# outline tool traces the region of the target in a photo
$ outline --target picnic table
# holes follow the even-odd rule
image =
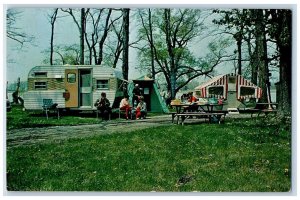
[[[206,103],[208,104],[190,103],[182,103],[182,102],[178,104],[171,104],[171,106],[174,106],[176,112],[171,113],[172,117],[172,123],[174,123],[174,119],[177,118],[177,124],[179,124],[179,119],[181,119],[181,124],[184,125],[184,121],[188,118],[190,117],[203,118],[208,118],[210,123],[211,123],[213,118],[218,120],[218,124],[220,121],[221,117],[226,115],[227,111],[223,111],[222,108],[223,108],[223,104],[212,104]]]
[[[256,113],[257,113],[257,117],[259,117],[263,112],[266,116],[267,115],[270,113],[277,113],[277,109],[278,103],[256,103],[256,104],[255,108],[249,109],[239,109],[239,112],[242,113],[247,113],[251,114],[251,117],[253,117],[253,114]]]

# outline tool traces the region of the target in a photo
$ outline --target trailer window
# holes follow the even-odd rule
[[[97,84],[96,82],[97,86],[97,89],[109,89],[109,85],[108,80],[97,80]]]
[[[76,81],[76,74],[74,73],[71,73],[67,74],[67,79],[68,83],[75,83]]]
[[[212,95],[219,95],[223,96],[224,95],[223,92],[224,91],[223,86],[215,86],[213,87],[209,87],[208,90],[209,94]]]
[[[47,82],[45,81],[39,81],[34,83],[34,88],[37,90],[42,90],[47,89]]]
[[[34,72],[34,76],[37,77],[47,77],[47,72]]]
[[[251,95],[255,95],[255,88],[251,87],[240,87],[240,95],[243,96]]]

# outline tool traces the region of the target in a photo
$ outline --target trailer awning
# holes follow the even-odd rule
[[[196,94],[198,91],[198,96],[202,98],[212,97],[223,98],[227,99],[228,89],[228,83],[229,77],[235,77],[236,82],[232,84],[236,84],[236,87],[237,99],[254,98],[261,98],[262,96],[262,89],[240,75],[228,74],[225,75],[221,75],[217,76],[206,82],[200,85],[195,88]]]
[[[240,75],[236,75],[237,77],[236,81],[237,89],[237,99],[253,98],[257,98],[258,99],[262,97],[262,89]],[[250,91],[251,87],[253,90],[253,92]],[[247,88],[249,92],[247,94]]]
[[[195,88],[195,91],[200,91],[200,97],[203,98],[210,97],[227,98],[228,82],[227,75],[219,75],[204,83],[200,85]],[[208,91],[209,87],[211,87],[212,86],[222,86],[223,88],[223,95],[217,95],[219,94],[213,95],[209,94]]]

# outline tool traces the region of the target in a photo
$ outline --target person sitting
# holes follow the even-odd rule
[[[97,99],[94,105],[100,112],[102,117],[102,119],[107,119],[105,120],[109,119],[109,115],[111,112],[110,103],[108,99],[106,97],[106,93],[102,92],[101,95],[100,99]]]
[[[119,108],[120,110],[124,110],[125,112],[125,116],[128,121],[128,115],[131,111],[131,107],[129,103],[128,96],[129,95],[125,95],[123,99],[121,100]]]
[[[142,96],[141,95],[140,100],[136,108],[136,119],[146,118],[147,112],[147,106],[145,102],[144,101],[144,97]]]
[[[188,102],[193,103],[197,102],[198,99],[193,95],[193,92],[189,92],[191,93],[188,93]]]
[[[187,95],[187,99],[189,100],[187,100],[191,105],[188,106],[190,107],[185,108],[184,111],[193,112],[197,112],[198,110],[198,105],[196,103],[198,99],[193,95],[193,92],[189,92]]]

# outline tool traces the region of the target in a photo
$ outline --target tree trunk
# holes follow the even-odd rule
[[[58,11],[58,9],[55,9],[53,15],[51,17],[51,32],[50,47],[50,65],[53,65],[53,61],[54,47],[54,28],[57,15]]]
[[[291,79],[292,75],[291,76],[292,66],[292,46],[291,42],[292,30],[292,14],[290,10],[279,10],[280,15],[279,20],[282,27],[280,31],[278,43],[278,48],[280,56],[280,77],[279,86],[280,90],[278,91],[279,95],[278,104],[278,110],[279,114],[281,117],[286,116],[290,116],[291,114],[291,96],[292,98],[291,89],[292,83]]]
[[[84,65],[84,44],[85,28],[85,8],[81,8],[81,20],[80,35],[80,64],[83,65]]]
[[[267,96],[269,89],[269,76],[268,71],[269,73],[268,67],[267,50],[265,27],[263,12],[264,11],[260,9],[253,11],[256,13],[255,28],[256,48],[255,50],[256,54],[256,60],[258,67],[258,77],[259,81],[258,86],[262,88],[262,97],[261,101],[264,102],[268,102],[268,96]]]
[[[246,40],[248,48],[248,52],[250,59],[249,68],[250,66],[251,72],[251,82],[255,84],[256,86],[257,84],[257,74],[258,68],[257,70],[256,55],[256,51],[255,49],[253,53],[252,51],[251,44],[251,31],[250,33],[249,31],[248,36]]]
[[[155,79],[155,73],[154,58],[155,60],[154,55],[154,46],[153,41],[154,43],[153,37],[152,22],[152,17],[151,10],[149,7],[148,13],[149,29],[150,47],[151,53],[150,51],[151,55],[151,67],[152,79],[156,80]]]
[[[13,101],[14,104],[19,104],[19,97],[20,83],[20,77],[18,77],[17,81],[17,85],[16,90],[12,93]]]
[[[174,47],[172,46],[171,37],[170,19],[171,15],[170,9],[166,9],[164,10],[165,24],[165,28],[166,38],[167,48],[169,56],[170,68],[170,73],[171,91],[171,98],[174,99],[176,94],[176,71],[175,60],[175,56],[173,51]]]
[[[242,33],[238,33],[239,36],[236,38],[237,42],[238,54],[238,72],[237,72],[240,76],[242,73],[242,38],[240,34]]]
[[[123,23],[124,27],[123,32],[123,63],[122,68],[123,76],[125,80],[128,80],[128,74],[129,68],[128,64],[129,56],[129,13],[130,9],[126,8],[124,9],[123,10]],[[124,94],[128,94],[128,92],[126,91],[124,91]]]
[[[112,11],[112,9],[109,9],[108,16],[107,14],[105,26],[102,38],[101,39],[99,42],[99,51],[98,56],[97,65],[101,65],[103,58],[103,49],[104,43],[107,37],[109,29],[109,21]],[[129,25],[129,20],[128,23]]]

